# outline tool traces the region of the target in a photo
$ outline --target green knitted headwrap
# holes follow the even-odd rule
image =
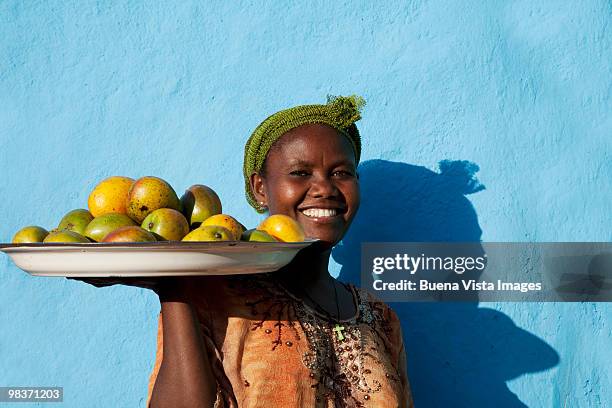
[[[260,171],[265,161],[267,155],[274,142],[287,132],[302,125],[319,123],[328,125],[336,129],[347,137],[354,148],[356,164],[360,162],[361,144],[359,132],[355,124],[361,118],[360,111],[365,104],[365,100],[359,96],[353,95],[348,97],[338,96],[328,96],[326,105],[306,105],[298,106],[277,112],[266,119],[257,127],[248,140],[245,146],[243,170],[244,174],[246,196],[248,203],[260,213],[266,211],[256,200],[250,186],[250,175]]]

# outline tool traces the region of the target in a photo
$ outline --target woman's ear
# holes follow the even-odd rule
[[[266,194],[263,177],[257,173],[253,173],[250,177],[250,186],[254,196],[258,203],[262,206],[267,206],[267,201]]]

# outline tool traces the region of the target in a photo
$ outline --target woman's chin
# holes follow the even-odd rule
[[[336,239],[337,238],[318,234],[314,234],[308,235],[310,234],[306,233],[306,238],[308,239],[317,240],[316,245],[317,248],[324,249],[330,249],[334,246],[340,241]]]

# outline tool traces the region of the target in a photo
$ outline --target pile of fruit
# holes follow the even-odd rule
[[[188,188],[180,199],[170,184],[160,178],[149,176],[134,180],[128,177],[114,176],[101,181],[93,190],[89,196],[88,205],[89,210],[77,209],[68,212],[61,220],[58,226],[50,231],[38,226],[28,226],[18,231],[13,238],[13,243],[34,243],[38,242],[51,243],[127,242],[182,241],[235,241],[240,240],[266,242],[284,241],[289,242],[299,242],[305,239],[302,227],[292,218],[282,215],[270,215],[255,229],[248,230],[232,216],[222,213],[221,201],[215,191],[205,185],[197,184]]]

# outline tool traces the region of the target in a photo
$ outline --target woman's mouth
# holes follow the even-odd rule
[[[314,222],[319,223],[327,223],[331,222],[334,223],[341,219],[346,211],[345,209],[335,208],[308,208],[300,211],[306,218]]]
[[[332,217],[337,215],[338,211],[334,209],[308,208],[310,209],[303,210],[302,213],[306,216],[310,218],[327,218]]]

